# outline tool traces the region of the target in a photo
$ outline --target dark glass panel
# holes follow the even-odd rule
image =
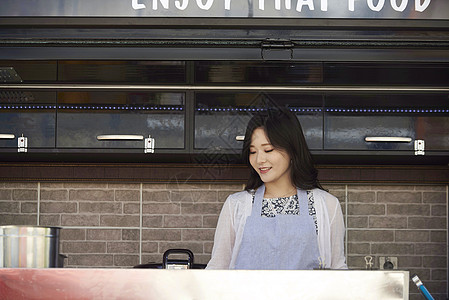
[[[263,85],[267,84],[274,85],[318,84],[322,82],[322,63],[263,62],[235,61],[200,61],[195,63],[195,82],[199,84],[234,84],[251,85],[249,84]]]
[[[420,109],[419,111],[428,109],[433,111],[436,109],[445,109],[449,108],[449,96],[444,94],[427,93],[423,94],[390,94],[383,92],[385,93],[371,94],[352,94],[330,95],[326,96],[325,101],[326,107],[331,108],[362,108],[367,109],[371,108],[375,109],[385,109],[378,112],[383,113],[388,113],[388,111],[384,111],[386,109],[394,109],[393,113],[396,115],[401,112],[400,109],[404,110],[407,109]],[[369,113],[374,113],[375,111],[366,111]]]
[[[449,150],[449,108],[447,95],[440,94],[386,95],[335,95],[326,97],[325,127],[324,146],[327,150],[337,149],[342,150],[414,150],[414,140],[424,140],[426,150]],[[367,136],[376,137],[407,137],[412,139],[410,143],[396,142],[365,142]]]
[[[9,82],[4,80],[0,80],[0,82],[7,83],[39,83],[52,82],[56,80],[57,76],[57,65],[56,61],[12,61],[0,60],[0,70],[3,68],[12,68],[14,73],[19,77],[15,77]]]
[[[58,79],[63,82],[84,83],[117,83],[140,84],[163,84],[186,83],[185,62],[177,61],[121,61],[60,61],[58,65]]]
[[[184,93],[157,92],[135,91],[130,92],[92,91],[74,91],[72,92],[58,92],[58,104],[67,104],[74,103],[92,105],[106,104],[113,105],[113,104],[131,107],[138,105],[148,107],[161,106],[159,107],[168,106],[173,106],[182,107],[184,104]]]
[[[9,90],[0,90],[0,134],[5,134],[14,135],[14,138],[0,139],[0,147],[17,148],[17,138],[21,136],[27,137],[28,141],[28,148],[53,148],[55,145],[56,92],[29,91]]]
[[[97,141],[97,135],[142,135],[147,138],[150,134],[155,140],[155,148],[184,148],[184,127],[185,111],[184,107],[185,99],[184,93],[144,92],[59,92],[58,97],[58,124],[57,143],[58,147],[81,148],[143,148],[143,141]]]
[[[337,84],[360,85],[395,85],[424,86],[449,85],[449,64],[441,63],[437,64],[429,63],[424,64],[416,63],[399,63],[390,62],[386,63],[324,63],[324,84]]]
[[[416,127],[416,135],[417,139],[425,140],[425,150],[449,151],[449,111],[445,116],[441,116],[421,115],[416,117],[415,125]]]
[[[195,149],[219,150],[228,149],[241,150],[243,142],[239,141],[235,137],[245,135],[245,130],[248,122],[255,111],[277,106],[287,106],[295,113],[299,120],[303,129],[308,145],[312,149],[321,149],[322,145],[322,98],[318,95],[309,95],[270,93],[196,93],[195,121]]]

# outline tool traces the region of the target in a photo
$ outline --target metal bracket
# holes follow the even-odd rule
[[[425,141],[423,140],[416,140],[415,139],[414,144],[415,155],[425,155]]]
[[[150,137],[152,136],[150,134],[147,139],[146,137],[144,140],[144,153],[154,153],[155,139]]]
[[[18,137],[18,152],[27,152],[27,137],[25,137],[24,138],[23,133],[21,137]]]
[[[270,59],[288,59],[292,60],[293,58],[293,52],[294,44],[293,42],[289,40],[277,39],[265,39],[261,44],[261,57],[263,60]],[[283,56],[278,54],[282,54],[282,52],[278,52],[276,57],[267,57],[264,53],[264,51],[270,51],[272,50],[277,51],[290,50],[290,54],[289,57],[285,56],[284,58]]]

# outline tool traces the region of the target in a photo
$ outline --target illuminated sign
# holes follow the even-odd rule
[[[40,17],[161,17],[190,17],[237,18],[334,18],[357,19],[363,18],[374,19],[420,19],[449,20],[449,0],[36,0],[32,1],[14,0],[0,0],[0,16]]]

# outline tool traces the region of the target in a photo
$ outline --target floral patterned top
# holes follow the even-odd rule
[[[262,202],[262,207],[261,216],[271,218],[281,214],[288,215],[300,215],[298,196],[296,194],[291,196],[286,197],[272,198],[264,198]],[[308,204],[308,213],[313,219],[315,226],[317,235],[318,233],[318,227],[315,208],[314,203],[313,193],[307,190]],[[253,202],[254,200],[254,193],[253,195]]]
[[[279,214],[292,215],[299,215],[299,201],[297,195],[293,195],[288,197],[272,198],[264,198],[262,202],[262,209],[261,216],[268,217],[274,217]]]

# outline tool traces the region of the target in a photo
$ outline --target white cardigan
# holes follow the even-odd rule
[[[206,268],[209,269],[233,269],[240,247],[247,216],[251,215],[252,205],[252,195],[246,191],[242,191],[231,195],[226,199],[219,217],[215,235],[211,259]],[[318,226],[318,245],[321,258],[324,262],[326,268],[337,269],[346,269],[344,249],[344,242],[345,228],[341,208],[338,199],[332,195],[320,189],[312,189],[314,200]]]

